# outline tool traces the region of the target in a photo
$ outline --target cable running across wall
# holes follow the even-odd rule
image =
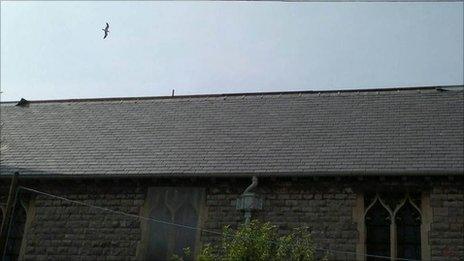
[[[220,232],[215,231],[187,225],[180,224],[142,216],[128,213],[121,211],[111,209],[90,204],[80,201],[70,199],[60,196],[41,191],[35,189],[22,186],[18,186],[18,190],[20,189],[38,194],[44,195],[50,197],[75,204],[84,206],[96,209],[114,214],[128,217],[136,219],[140,219],[148,221],[187,229],[194,230],[217,235],[224,236],[224,234]],[[317,248],[316,246],[315,250],[320,251],[336,253],[351,255],[359,255],[359,253],[347,251],[333,250],[334,249]],[[383,259],[387,260],[391,260],[391,257],[387,256],[374,255],[366,254],[361,254],[362,256]],[[418,261],[420,260],[401,258],[395,258],[395,260],[402,261]],[[270,241],[270,243],[276,243],[271,241]]]

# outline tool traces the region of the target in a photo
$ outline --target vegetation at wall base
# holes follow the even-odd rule
[[[247,224],[242,225],[235,230],[226,225],[221,242],[217,244],[206,244],[200,249],[196,260],[201,261],[263,261],[311,261],[316,260],[314,244],[308,227],[297,228],[287,235],[279,236],[277,226],[273,225],[269,222],[264,223],[257,220],[254,220]],[[171,259],[178,261],[185,259],[176,255]],[[188,248],[187,255],[190,250]]]

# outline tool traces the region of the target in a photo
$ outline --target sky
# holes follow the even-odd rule
[[[14,101],[22,98],[33,100],[116,97],[157,96],[170,95],[174,88],[176,95],[276,91],[354,89],[446,85],[460,85],[464,83],[463,3],[321,3],[247,2],[199,2],[185,1],[177,2],[79,1],[58,2],[54,1],[1,2],[1,101]],[[110,25],[108,39],[103,39],[102,29],[107,21]]]

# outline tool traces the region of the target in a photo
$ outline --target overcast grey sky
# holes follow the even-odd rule
[[[22,97],[33,100],[40,99],[170,95],[172,89],[176,89],[176,94],[188,94],[304,90],[316,90],[463,84],[463,3],[292,3],[270,2],[75,2],[1,2],[1,74],[2,100],[17,100]],[[105,21],[110,23],[110,36],[102,40]]]

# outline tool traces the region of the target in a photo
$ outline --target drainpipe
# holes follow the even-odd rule
[[[245,222],[245,224],[249,224],[251,217],[252,211],[257,210],[261,210],[263,204],[262,200],[254,193],[250,191],[254,190],[257,186],[258,184],[258,178],[255,176],[252,177],[252,182],[245,190],[242,194],[237,200],[236,209],[244,212]]]

